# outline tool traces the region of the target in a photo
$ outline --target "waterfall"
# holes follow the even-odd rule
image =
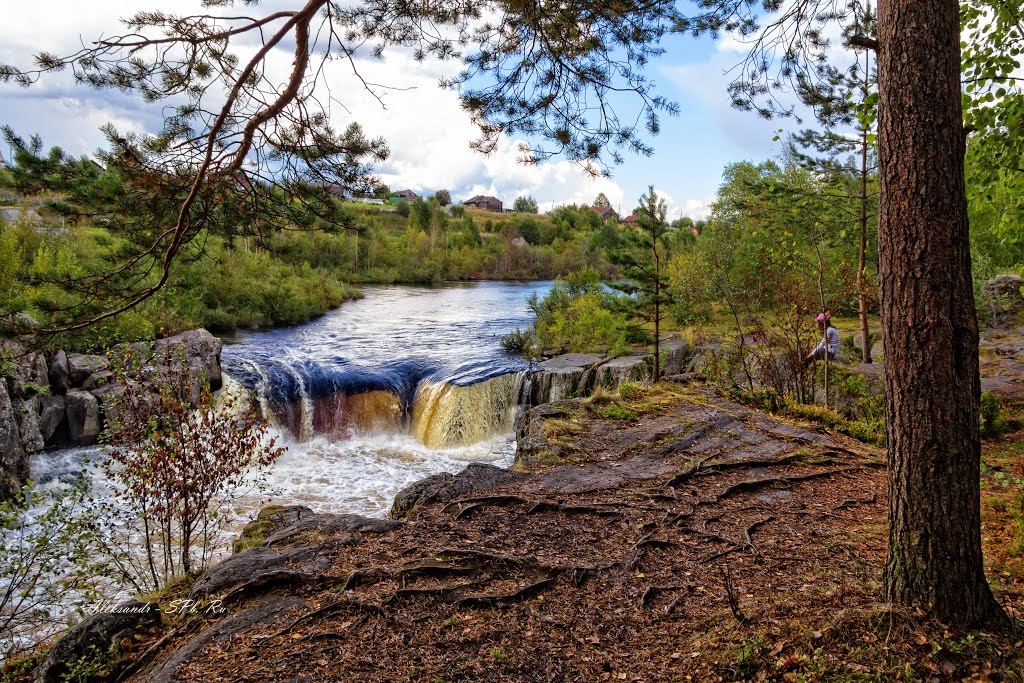
[[[399,384],[415,388],[411,390],[369,389],[349,392],[334,382],[325,382],[316,374],[304,375],[300,367],[286,366],[273,375],[286,380],[285,385],[272,392],[273,378],[261,368],[254,366],[256,381],[250,381],[258,406],[273,425],[287,432],[299,443],[321,436],[333,441],[342,441],[361,435],[408,433],[425,446],[436,449],[466,446],[512,430],[522,373],[506,373],[475,383],[463,385],[429,379],[415,380],[408,378]],[[229,377],[227,386],[236,387],[239,382]],[[404,400],[400,393],[404,393],[410,397]]]
[[[423,380],[417,389],[414,401],[411,422],[411,433],[423,444],[432,448],[440,448],[466,445],[512,429],[522,373],[508,373],[478,383],[462,386]]]
[[[334,440],[349,438],[355,435],[373,433],[398,433],[402,426],[403,407],[400,398],[392,392],[381,390],[376,390],[348,395],[340,392],[313,399],[313,430],[316,434],[325,435]]]

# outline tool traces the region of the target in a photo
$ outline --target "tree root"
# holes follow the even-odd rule
[[[832,512],[860,505],[874,504],[877,503],[877,494],[873,493],[870,497],[863,499],[849,499],[832,508]]]
[[[280,630],[257,641],[256,646],[287,634],[304,621],[329,614],[346,607],[352,607],[360,611],[381,615],[387,615],[386,611],[382,606],[347,596],[339,596],[322,606],[301,615]]]
[[[467,516],[473,511],[489,506],[501,506],[522,505],[527,507],[525,514],[532,514],[545,511],[554,511],[569,514],[592,514],[598,516],[623,516],[623,512],[613,509],[602,509],[606,507],[612,508],[619,506],[632,507],[626,502],[607,503],[584,506],[580,505],[563,505],[554,501],[542,500],[532,500],[518,496],[506,495],[500,495],[458,500],[448,504],[442,509],[442,513],[449,513],[454,509],[458,509],[453,519],[460,519]]]
[[[802,482],[852,471],[860,471],[862,467],[850,467],[788,477],[776,477],[754,480],[743,481],[728,487],[705,504],[714,504],[736,493],[756,491],[777,484],[789,484]]]
[[[786,465],[799,461],[808,460],[807,465],[847,464],[847,463],[826,457],[821,460],[809,460],[813,458],[839,454],[836,450],[827,450],[819,453],[792,452],[782,456],[770,459],[752,459],[714,462],[708,463],[708,459],[701,460],[687,469],[676,474],[665,483],[662,488],[673,489],[697,476],[707,476],[732,470],[762,467],[774,467]]]
[[[465,596],[457,600],[456,604],[464,605],[485,606],[505,602],[514,602],[528,597],[545,589],[551,585],[557,580],[557,576],[549,576],[526,586],[518,590],[508,594],[488,595],[475,595]]]
[[[222,604],[227,604],[244,598],[257,591],[263,592],[272,587],[332,583],[341,581],[340,577],[335,576],[309,573],[291,570],[279,570],[259,574],[254,578],[233,588],[222,597]]]
[[[650,603],[658,594],[675,591],[689,591],[693,589],[688,585],[680,585],[664,586],[650,585],[646,587],[641,596],[641,607],[647,607]]]
[[[680,544],[667,540],[653,538],[652,534],[648,534],[638,540],[633,546],[627,558],[623,558],[622,565],[625,570],[632,570],[636,568],[640,562],[646,548],[651,547],[659,548],[676,546]]]

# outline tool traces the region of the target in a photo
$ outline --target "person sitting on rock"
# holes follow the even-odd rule
[[[824,359],[827,353],[828,360],[834,360],[838,351],[840,344],[840,335],[837,329],[832,325],[830,316],[827,310],[817,316],[816,320],[819,324],[819,328],[823,333],[823,338],[807,357],[804,364],[809,364],[817,360]]]

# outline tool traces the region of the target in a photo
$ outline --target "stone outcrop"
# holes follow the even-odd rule
[[[96,613],[81,622],[54,644],[36,670],[35,683],[60,683],[67,680],[70,667],[83,658],[87,659],[97,653],[108,653],[112,646],[161,625],[161,613],[155,604],[130,601],[119,605],[109,612]]]
[[[1024,295],[1021,290],[1024,285],[1024,279],[1019,276],[1006,274],[997,277],[985,283],[982,289],[984,305],[980,316],[988,327],[999,329],[1009,329],[1021,327],[1024,323]]]
[[[39,396],[32,396],[20,400],[15,404],[23,448],[28,455],[43,450],[45,443],[41,430],[40,421],[41,405]]]
[[[99,355],[71,354],[67,358],[71,387],[81,387],[94,373],[107,369],[107,364],[106,359]]]
[[[614,389],[625,383],[644,383],[650,380],[650,357],[646,352],[612,358],[599,354],[587,354],[573,353],[561,355],[544,361],[526,374],[521,387],[519,405],[528,407],[569,399],[588,396],[598,387]],[[668,339],[661,342],[662,376],[677,375],[684,371],[689,362],[692,351],[686,340]]]
[[[617,357],[603,363],[597,368],[596,377],[596,386],[612,389],[627,383],[636,383],[649,381],[651,374],[647,355],[631,355]]]
[[[28,476],[28,463],[22,442],[18,420],[11,401],[7,386],[7,382],[0,378],[0,499],[5,499],[14,495],[26,481]]]
[[[61,395],[43,397],[40,402],[40,406],[39,427],[41,435],[45,443],[54,443],[54,437],[59,426],[64,419],[65,413],[65,398]]]
[[[540,363],[539,368],[527,374],[523,381],[520,404],[535,405],[587,394],[593,389],[596,375],[595,367],[606,361],[606,357],[599,354],[583,354],[573,353],[555,357]]]
[[[65,396],[65,416],[67,435],[67,443],[59,445],[78,446],[90,445],[95,444],[101,430],[99,407],[96,397],[87,391],[71,390]]]
[[[72,385],[71,381],[70,368],[67,354],[62,350],[58,350],[56,353],[52,354],[48,362],[48,377],[50,386],[52,391],[57,394],[62,394],[68,390]]]
[[[683,372],[690,357],[692,350],[689,343],[681,339],[670,339],[661,343],[660,348],[660,352],[662,359],[662,375],[665,377],[678,375]]]
[[[561,401],[525,408],[518,413],[515,427],[516,439],[516,461],[518,465],[527,466],[560,457],[562,448],[560,444],[549,438],[545,425],[551,420],[560,420],[570,415],[577,408],[576,401]]]
[[[514,472],[483,463],[473,463],[460,473],[455,475],[444,473],[428,477],[405,488],[397,494],[389,514],[392,519],[405,519],[418,509],[424,506],[439,502],[446,502],[469,495],[476,490],[501,486],[514,481],[519,475]]]
[[[123,388],[110,382],[113,376],[106,357],[93,354],[68,354],[60,350],[48,354],[26,350],[14,342],[0,342],[7,375],[0,379],[0,500],[7,498],[23,485],[28,474],[28,456],[47,447],[75,447],[95,444],[105,422],[105,416],[111,409],[109,397]],[[191,392],[196,398],[202,382],[208,381],[212,390],[219,389],[223,381],[220,365],[221,341],[205,330],[194,330],[155,343],[133,345],[133,349],[145,354],[157,368],[166,361],[177,367],[183,364],[192,383]]]
[[[5,376],[0,376],[0,500],[10,497],[27,481],[29,470],[28,459],[31,454],[44,448],[44,439],[41,434],[40,418],[41,409],[40,392],[49,392],[48,368],[45,357],[39,352],[27,351],[14,342],[1,342],[0,347],[0,358]]]

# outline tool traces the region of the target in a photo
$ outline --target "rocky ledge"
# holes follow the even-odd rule
[[[68,354],[61,350],[48,353],[26,349],[13,342],[1,342],[0,351],[7,360],[4,376],[0,378],[0,500],[7,498],[20,488],[28,477],[28,456],[47,448],[62,448],[95,444],[104,425],[104,408],[110,394],[119,388],[110,383],[109,359],[102,355]],[[139,343],[131,346],[139,353],[152,351],[157,361],[165,354],[171,354],[175,361],[185,363],[196,382],[208,381],[213,389],[220,388],[222,378],[220,362],[221,341],[205,330],[199,329],[161,340],[152,345]]]
[[[615,357],[598,354],[569,353],[543,361],[526,374],[520,389],[519,405],[534,406],[566,399],[589,396],[596,388],[615,389],[626,383],[645,383],[651,380],[651,358],[649,354],[641,353]],[[682,373],[691,358],[692,350],[684,339],[668,339],[661,342],[662,376],[674,376]]]

